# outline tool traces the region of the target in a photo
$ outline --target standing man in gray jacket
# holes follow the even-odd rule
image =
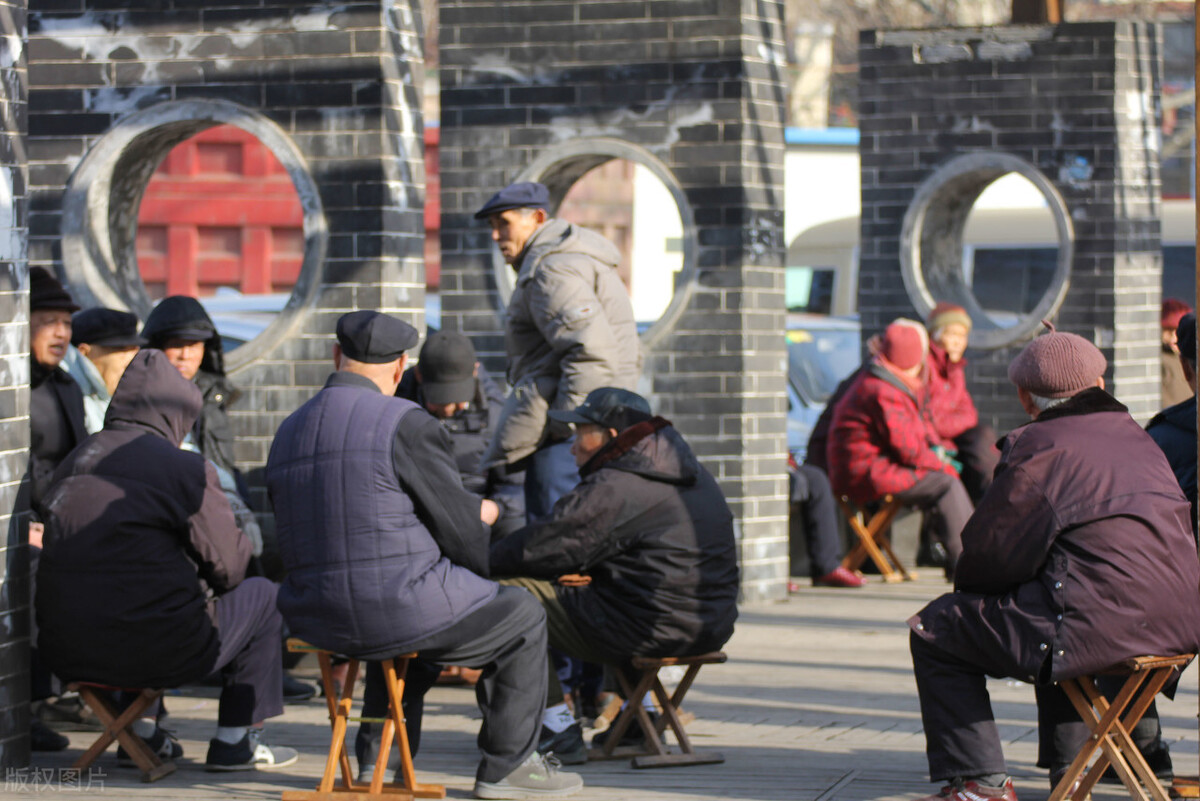
[[[549,215],[550,194],[544,184],[515,183],[497,192],[474,216],[487,221],[504,260],[517,271],[505,325],[508,381],[512,388],[483,461],[484,465],[519,465],[526,469],[525,487],[527,519],[532,523],[549,515],[557,499],[572,489],[580,479],[570,451],[570,428],[549,418],[549,410],[574,410],[592,390],[607,386],[635,390],[642,362],[637,331],[629,294],[616,271],[621,254],[614,245],[598,234]]]

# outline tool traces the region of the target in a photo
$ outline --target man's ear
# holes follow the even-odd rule
[[[1103,376],[1097,378],[1096,386],[1101,389],[1105,389],[1105,382]]]
[[[479,368],[481,364],[477,361],[474,365],[473,370],[473,375],[474,377],[478,377]]]
[[[332,347],[332,357],[335,370],[340,370],[343,358],[343,353],[339,343],[335,343]]]
[[[538,208],[534,210],[533,215],[538,225],[543,224],[549,217],[547,210],[542,208]]]
[[[1018,387],[1017,391],[1019,400],[1022,407],[1031,418],[1036,418],[1039,411],[1037,407],[1033,402],[1031,394],[1025,389]]]
[[[404,373],[407,368],[409,358],[407,353],[403,353],[397,363],[396,371],[394,377],[394,383],[398,386]]]
[[[77,349],[82,356],[88,357],[91,351],[92,347],[89,343],[80,343],[77,347]]]
[[[615,439],[618,437],[620,432],[613,428],[609,428],[608,431],[610,438]]]

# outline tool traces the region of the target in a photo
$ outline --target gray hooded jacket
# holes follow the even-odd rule
[[[621,254],[601,235],[559,219],[550,219],[537,230],[526,247],[507,312],[506,331],[510,392],[483,464],[514,463],[535,452],[546,440],[566,438],[567,431],[552,431],[547,412],[551,409],[573,409],[594,389],[611,385],[634,391],[643,360],[630,298],[616,270]]]

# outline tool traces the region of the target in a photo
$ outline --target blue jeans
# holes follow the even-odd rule
[[[570,451],[574,438],[565,441],[545,446],[536,451],[528,460],[524,483],[527,525],[548,518],[557,500],[568,493],[579,483],[580,477],[574,458]]]

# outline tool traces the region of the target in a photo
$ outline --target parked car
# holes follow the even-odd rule
[[[788,357],[787,391],[789,404],[787,424],[788,452],[798,464],[804,461],[809,437],[828,399],[842,380],[856,370],[861,362],[861,327],[857,316],[838,317],[803,313],[790,313],[787,318],[786,338]]]

